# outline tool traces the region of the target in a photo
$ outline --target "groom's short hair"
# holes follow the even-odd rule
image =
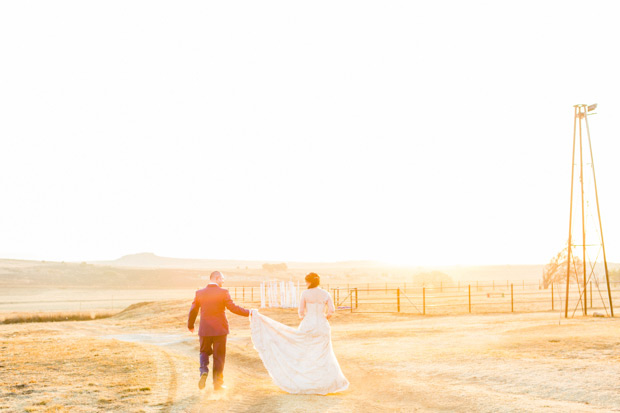
[[[221,275],[220,271],[213,271],[210,275],[210,280],[213,280],[219,276],[221,276]]]

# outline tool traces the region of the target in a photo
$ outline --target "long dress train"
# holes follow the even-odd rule
[[[253,310],[250,318],[252,341],[272,379],[276,385],[286,392],[298,394],[325,394],[343,391],[348,388],[349,383],[343,374],[333,351],[331,341],[331,329],[324,313],[326,303],[305,302],[305,316],[297,329],[287,326],[259,313],[257,310]]]

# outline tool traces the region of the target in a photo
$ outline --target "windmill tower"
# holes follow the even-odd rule
[[[587,315],[588,307],[588,282],[590,286],[590,306],[592,307],[593,280],[606,313],[607,309],[597,274],[603,270],[598,262],[602,252],[608,301],[611,317],[614,316],[608,269],[607,264],[598,196],[588,118],[596,108],[597,104],[590,105],[580,104],[574,106],[574,124],[571,179],[571,192],[566,287],[565,312],[565,317],[568,318],[569,306],[569,291],[571,271],[572,267],[579,295],[573,314],[581,304],[583,315]],[[574,229],[573,224],[573,200],[580,201],[580,221],[577,216],[576,224],[581,223],[580,228]],[[584,124],[587,137],[587,151],[590,155],[586,162],[586,169],[584,173],[584,149],[583,126]],[[575,196],[575,166],[579,166],[579,194]],[[579,158],[577,164],[575,159],[577,138],[577,128],[579,132]],[[592,194],[595,201],[596,215],[594,215],[592,203]],[[578,255],[582,258],[581,262],[574,260]],[[591,232],[586,238],[586,228]],[[595,256],[593,253],[593,249],[597,250]],[[578,230],[574,237],[573,231]]]

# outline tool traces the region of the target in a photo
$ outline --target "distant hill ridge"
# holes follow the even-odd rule
[[[113,261],[88,262],[92,264],[130,268],[171,269],[206,270],[230,270],[261,269],[264,263],[276,263],[285,262],[289,270],[310,269],[316,271],[333,271],[357,269],[361,271],[374,271],[378,274],[398,269],[416,273],[426,272],[434,270],[444,272],[456,280],[477,280],[481,281],[502,280],[522,280],[528,282],[537,282],[542,276],[544,264],[494,265],[449,265],[427,266],[392,266],[375,261],[348,261],[317,263],[309,262],[293,262],[262,260],[232,260],[210,259],[195,259],[163,257],[150,252],[126,255]],[[615,268],[618,264],[608,263],[610,268]]]
[[[101,265],[106,265],[124,267],[161,268],[176,268],[203,269],[217,267],[226,268],[235,267],[241,265],[254,266],[261,265],[263,262],[253,261],[219,260],[209,259],[192,259],[182,258],[164,257],[148,252],[143,253],[129,254],[112,261],[99,261],[90,263]]]
[[[204,283],[204,277],[212,270],[223,270],[235,283],[256,283],[269,279],[301,279],[310,271],[318,272],[326,284],[351,283],[415,282],[419,274],[431,272],[441,272],[462,285],[493,282],[500,283],[537,283],[541,280],[544,265],[486,265],[392,266],[372,261],[347,261],[327,263],[317,263],[285,262],[287,270],[273,271],[263,268],[263,264],[278,264],[284,261],[191,259],[164,257],[151,253],[138,253],[124,256],[116,260],[83,262],[64,262],[0,259],[0,290],[10,287],[31,287],[144,288],[147,284],[151,288],[195,288]],[[612,271],[620,266],[616,263],[607,263]]]
[[[142,252],[144,253],[129,254],[115,260],[109,261],[89,261],[90,264],[123,267],[152,268],[174,268],[197,269],[210,269],[217,268],[221,269],[242,267],[261,268],[264,263],[278,263],[286,261],[256,260],[229,260],[162,257],[150,252]],[[382,265],[374,261],[341,261],[343,262],[322,263],[300,262],[286,262],[288,268],[305,268],[309,266],[313,266],[317,268],[352,267],[377,267]]]

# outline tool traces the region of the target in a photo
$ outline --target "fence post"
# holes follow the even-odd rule
[[[397,311],[400,312],[400,288],[397,288]]]
[[[358,306],[358,289],[356,286],[355,291],[355,307],[357,310]]]
[[[425,288],[423,288],[423,315],[425,315],[426,314],[425,309]]]
[[[471,313],[471,285],[468,285],[468,290],[469,306],[469,313]]]
[[[352,291],[353,290],[349,289],[350,306],[350,312],[353,313],[353,300],[352,302],[353,298]]]
[[[594,308],[592,306],[592,281],[589,282],[590,292],[590,308]]]
[[[510,285],[511,289],[511,312],[514,312],[514,301],[513,288],[513,284]]]
[[[552,307],[552,311],[554,311],[554,286],[552,281],[551,286],[551,291]]]

